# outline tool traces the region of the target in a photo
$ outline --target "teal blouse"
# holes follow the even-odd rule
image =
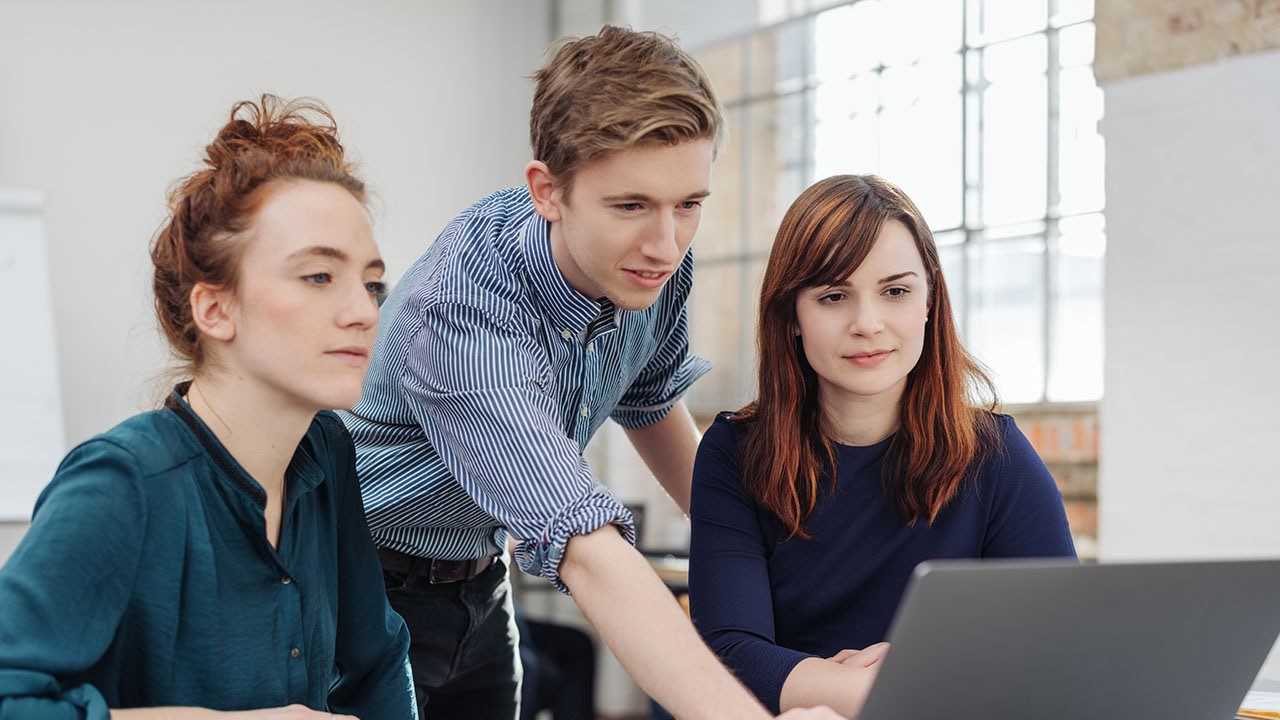
[[[351,439],[334,413],[319,412],[297,449],[286,474],[286,499],[278,551],[267,542],[264,516],[266,495],[184,402],[179,387],[161,410],[138,415],[73,449],[37,502],[29,532],[0,572],[0,720],[105,719],[110,709],[174,705],[239,710],[295,704],[372,720],[416,717],[407,653],[410,638],[402,620],[390,607],[362,508]]]

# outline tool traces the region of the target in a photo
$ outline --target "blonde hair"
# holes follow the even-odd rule
[[[673,145],[692,140],[711,139],[718,149],[725,132],[723,110],[704,70],[670,38],[653,32],[639,32],[607,25],[596,35],[567,41],[558,48],[549,62],[533,75],[535,90],[530,119],[531,142],[534,158],[545,163],[567,196],[575,171],[586,162],[615,151],[643,144]]]

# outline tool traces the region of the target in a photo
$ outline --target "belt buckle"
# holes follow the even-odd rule
[[[448,561],[432,560],[428,574],[428,583],[433,584],[447,584],[469,579],[472,567],[474,567],[475,560],[457,561]]]

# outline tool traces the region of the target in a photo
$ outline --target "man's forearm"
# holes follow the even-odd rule
[[[676,403],[662,420],[646,427],[627,430],[628,437],[648,468],[685,515],[689,513],[692,472],[699,439],[697,426],[683,401]]]
[[[609,525],[589,535],[573,537],[568,546],[559,573],[586,617],[638,685],[679,718],[769,718],[769,714],[725,668],[701,640],[669,592],[639,554]]]

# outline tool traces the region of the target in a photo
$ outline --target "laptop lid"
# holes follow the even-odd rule
[[[1280,560],[1081,565],[1069,560],[991,560],[987,561],[929,561],[918,566],[889,631],[891,646],[859,720],[910,720],[914,718],[1034,718],[1044,720],[1155,718],[1162,720],[1229,720],[1280,633]]]

